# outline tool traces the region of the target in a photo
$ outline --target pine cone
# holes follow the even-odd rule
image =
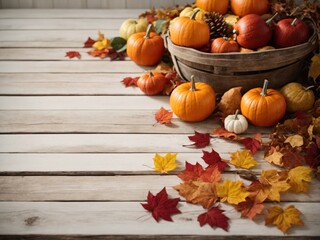
[[[228,34],[229,30],[229,26],[226,22],[224,18],[220,13],[214,12],[209,12],[205,14],[205,21],[209,27],[210,29],[210,39],[226,36]]]

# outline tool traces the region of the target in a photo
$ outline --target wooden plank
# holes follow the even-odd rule
[[[185,122],[176,117],[172,118],[172,124],[168,125],[156,124],[155,115],[156,110],[135,110],[131,111],[127,110],[107,110],[67,111],[0,111],[0,133],[138,133],[142,132],[147,133],[188,133],[193,135],[194,131],[205,132],[210,132],[215,128],[221,126],[210,118],[198,124]]]
[[[145,95],[138,87],[126,87],[121,83],[122,79],[129,76],[136,77],[140,75],[139,73],[133,74],[120,73],[110,74],[95,74],[97,73],[81,74],[76,73],[68,74],[62,74],[58,73],[54,74],[35,74],[29,73],[17,74],[12,73],[8,74],[0,74],[0,95],[106,95]]]
[[[123,18],[115,19],[88,19],[90,18],[80,19],[74,20],[76,19],[41,19],[41,21],[38,19],[2,19],[0,22],[0,30],[60,30],[94,30],[92,29],[119,30],[122,23],[127,17],[123,15]]]
[[[169,109],[169,96],[33,96],[28,97],[20,96],[12,96],[8,97],[2,96],[0,99],[0,110],[108,110],[132,110],[136,109],[143,110],[158,110],[162,106],[167,109]]]
[[[0,154],[0,174],[3,175],[106,175],[133,174],[137,175],[154,174],[158,174],[153,169],[153,159],[156,153],[134,153],[130,154],[124,153],[94,154],[89,154],[85,153],[79,154],[31,154],[27,153],[21,154],[14,154]],[[208,165],[202,160],[203,152],[199,151],[194,153],[178,153],[177,158],[178,168],[171,173],[177,174],[185,169],[185,162],[193,164],[200,163],[204,168]],[[256,174],[260,174],[262,170],[271,169],[279,169],[264,160],[262,151],[254,155],[259,164],[250,170]],[[220,153],[221,158],[228,160],[230,159],[230,153]],[[232,165],[225,171],[237,171],[239,170]],[[167,153],[158,153],[163,156]]]
[[[71,18],[75,19],[88,18],[112,19],[136,18],[147,9],[127,9],[121,8],[123,9],[58,9],[60,10],[52,9],[0,9],[0,19],[34,19],[38,18],[43,19],[60,19]],[[121,2],[123,0],[117,0],[117,2]],[[91,0],[90,0],[88,4],[91,4]],[[114,7],[116,3],[115,2]]]
[[[0,153],[122,153],[138,153],[143,152],[147,153],[166,152],[196,152],[200,150],[198,149],[184,147],[181,145],[193,143],[188,140],[187,134],[174,134],[176,135],[160,134],[155,135],[149,134],[30,134],[13,134],[15,135],[2,134],[0,138]],[[202,150],[211,151],[212,147],[221,153],[228,153],[238,151],[242,146],[236,143],[232,144],[222,139],[214,138],[209,146]]]
[[[207,236],[214,236],[237,237],[232,239],[239,239],[239,235],[248,238],[248,236],[265,237],[276,236],[283,238],[284,234],[274,226],[265,226],[264,221],[264,215],[259,216],[253,221],[241,218],[231,205],[221,204],[221,208],[225,210],[225,214],[230,218],[228,233],[220,228],[213,229],[207,225],[201,228],[196,218],[205,211],[201,207],[189,204],[182,203],[178,204],[182,214],[174,215],[173,222],[161,221],[157,222],[141,207],[140,203],[134,202],[112,203],[114,202],[51,202],[0,202],[0,233],[8,235],[22,235],[26,238],[39,235],[45,235],[41,239],[51,239],[49,235],[54,236],[61,235],[66,239],[73,239],[72,234],[82,238],[98,239],[110,239],[118,239],[122,236],[126,239],[131,236],[134,238],[162,239],[167,236],[176,239],[194,239]],[[320,209],[319,204],[315,203],[292,203],[295,207],[301,210],[304,226],[296,226],[288,232],[286,239],[298,235],[300,240],[304,236],[319,236],[319,220],[318,213]],[[291,204],[285,203],[281,203],[281,207],[286,207]],[[273,206],[268,204],[267,207]]]
[[[145,67],[136,65],[134,62],[128,61],[111,61],[108,59],[103,61],[74,61],[70,60],[64,61],[0,61],[0,73],[123,73],[124,71],[130,74],[138,73],[140,74],[148,70],[154,69],[156,67]]]
[[[81,61],[108,61],[108,58],[103,60],[98,57],[94,57],[88,54],[88,51],[92,50],[92,48],[83,48],[80,45],[76,48],[71,49],[69,48],[18,48],[13,50],[12,48],[0,48],[0,60],[28,60],[37,61],[35,60],[44,61],[56,61],[60,60],[64,61],[66,60]],[[65,54],[69,51],[78,51],[81,55],[81,60],[77,59],[79,58],[69,59]],[[126,61],[130,60],[130,58],[126,57]]]
[[[148,191],[157,192],[166,187],[169,195],[173,197],[179,197],[178,192],[171,187],[178,185],[182,182],[176,175],[152,175],[138,175],[136,176],[124,175],[122,176],[0,176],[0,187],[2,190],[0,193],[0,201],[119,201],[144,201],[147,195]],[[293,193],[289,192],[281,194],[281,202],[320,202],[320,191],[318,181],[314,180],[310,185],[308,194],[302,193]],[[242,180],[237,174],[226,173],[222,176],[224,180],[228,179],[233,181]],[[251,184],[248,181],[246,185]]]

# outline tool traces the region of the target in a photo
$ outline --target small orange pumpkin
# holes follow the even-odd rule
[[[210,30],[208,26],[205,21],[196,19],[195,18],[196,14],[200,11],[195,11],[190,18],[185,16],[175,18],[171,23],[169,28],[170,30],[170,37],[172,42],[177,45],[182,46],[198,49],[204,46],[209,42],[210,38]]]
[[[149,24],[146,32],[141,32],[131,35],[127,41],[127,54],[136,64],[144,66],[151,66],[157,64],[161,59],[165,51],[164,43],[163,38],[154,32],[151,32],[152,24]]]
[[[145,94],[150,95],[154,95],[158,94],[163,91],[164,88],[167,82],[167,80],[163,74],[156,72],[151,72],[143,74],[139,79],[138,78],[137,85]]]
[[[192,122],[196,122],[201,121],[205,119],[211,115],[215,108],[216,104],[216,96],[215,92],[211,86],[205,83],[201,82],[195,83],[194,76],[191,76],[191,82],[184,83],[175,88],[171,94],[170,99],[170,105],[172,110],[174,114],[180,118],[185,121]]]
[[[255,88],[250,90],[243,95],[240,105],[242,114],[244,116],[248,119],[249,122],[256,126],[265,127],[269,127],[274,125],[282,119],[285,114],[286,110],[286,101],[283,95],[279,92],[273,89],[267,89],[268,81],[269,80],[265,80],[264,83],[263,88]]]
[[[248,14],[253,14],[262,15],[269,12],[269,1],[267,0],[231,0],[231,2],[230,3],[232,12],[236,15],[242,17]]]
[[[208,12],[217,12],[223,15],[227,13],[228,9],[229,0],[196,0],[196,6],[201,9]]]
[[[240,49],[238,43],[235,41],[229,38],[225,37],[222,37],[214,39],[211,45],[211,52],[214,53],[220,53],[235,52],[239,52]]]

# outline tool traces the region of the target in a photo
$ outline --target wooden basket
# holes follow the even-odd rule
[[[269,79],[269,87],[274,88],[279,88],[288,83],[296,80],[306,62],[312,53],[317,48],[318,42],[318,37],[315,24],[310,21],[310,24],[313,29],[313,33],[308,42],[303,44],[291,47],[260,52],[254,52],[242,53],[238,52],[234,53],[215,54],[202,52],[195,49],[178,46],[172,43],[169,36],[166,36],[167,47],[170,53],[176,70],[180,77],[189,82],[191,75],[195,75],[195,80],[208,83],[214,88],[217,93],[222,93],[233,87],[242,86],[244,92],[255,87],[261,87],[265,79]]]

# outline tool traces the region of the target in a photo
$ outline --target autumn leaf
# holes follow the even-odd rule
[[[283,177],[276,170],[270,169],[272,170],[263,170],[259,179],[259,182],[269,188],[269,192],[268,197],[269,200],[274,201],[280,202],[280,193],[282,192],[286,192],[290,189],[290,185],[287,183],[287,179],[283,179]]]
[[[230,163],[235,166],[239,168],[249,169],[257,165],[258,163],[253,157],[251,151],[247,150],[242,150],[244,151],[238,151],[230,154],[231,158],[231,159]]]
[[[254,138],[249,137],[241,139],[239,139],[239,142],[243,144],[245,147],[245,148],[249,150],[254,154],[259,150],[260,150],[262,145],[261,134],[259,133],[257,133]]]
[[[278,166],[283,166],[283,164],[282,160],[283,154],[275,149],[276,148],[272,147],[272,151],[270,155],[264,157],[264,161],[265,160],[270,163],[273,164],[277,165]]]
[[[218,199],[216,191],[216,183],[205,182],[199,181],[187,181],[173,187],[176,191],[178,191],[181,196],[185,198],[185,200],[189,203],[198,204],[205,208],[209,208],[215,204],[213,203],[216,203]]]
[[[268,209],[268,213],[265,219],[265,225],[270,225],[272,224],[277,226],[283,233],[287,233],[287,232],[292,226],[293,225],[304,225],[303,221],[300,218],[301,212],[292,205],[291,205],[284,209],[283,209],[279,206],[275,206],[271,207]]]
[[[240,109],[240,103],[242,95],[241,96],[241,91],[242,87],[235,87],[230,89],[222,95],[221,100],[218,105],[219,110],[222,112],[222,116],[225,117],[236,112],[237,109]]]
[[[298,167],[291,169],[288,174],[288,182],[291,187],[290,190],[297,193],[299,192],[303,192],[307,193],[309,190],[309,186],[312,179],[311,175],[312,171],[313,170],[309,167],[305,166],[298,166]]]
[[[254,199],[254,201],[258,203],[262,203],[267,199],[270,194],[272,186],[273,185],[267,184],[262,184],[262,183],[258,181],[254,181],[247,187],[247,191],[250,193],[249,197],[253,199]]]
[[[165,109],[166,108],[161,107],[155,114],[155,119],[158,123],[163,124],[171,124],[171,119],[172,121],[173,114],[172,112]]]
[[[137,82],[140,77],[132,77],[134,78],[130,77],[127,77],[123,78],[121,82],[125,85],[125,87],[133,86],[137,86]]]
[[[204,170],[201,164],[198,163],[198,162],[194,165],[193,165],[186,161],[185,166],[185,167],[184,171],[179,174],[178,177],[184,181],[197,180],[199,179],[202,174],[203,174]]]
[[[247,217],[252,220],[256,215],[261,213],[263,211],[264,207],[265,206],[261,203],[255,201],[251,198],[247,198],[245,202],[242,202],[235,206],[236,210],[240,212],[242,217]]]
[[[312,62],[309,68],[309,75],[308,73],[309,77],[310,77],[314,80],[316,80],[320,75],[320,54],[315,54],[311,59]]]
[[[103,59],[107,57],[109,53],[109,49],[105,49],[101,50],[93,49],[95,50],[91,50],[87,52],[90,55],[94,57],[100,57],[98,58]]]
[[[81,55],[80,52],[76,51],[70,51],[66,52],[66,53],[65,57],[69,57],[71,59],[77,57],[75,58],[81,59]]]
[[[172,73],[173,71],[173,70],[172,66],[166,63],[162,62],[160,62],[156,67],[154,70],[155,72],[164,73],[162,74]]]
[[[205,169],[203,173],[200,175],[199,180],[203,181],[204,182],[217,183],[221,181],[221,172],[218,168],[217,166],[209,166],[209,167]]]
[[[184,147],[188,147],[203,148],[209,145],[210,143],[210,134],[208,133],[203,133],[205,134],[195,131],[193,136],[188,136],[189,140],[195,143],[187,145],[183,145]]]
[[[284,148],[280,150],[282,154],[283,155],[282,160],[283,167],[290,169],[295,167],[303,165],[304,161],[304,157],[300,155],[300,150],[295,148],[296,149],[290,149]]]
[[[228,165],[220,156],[213,148],[211,152],[205,151],[203,149],[203,154],[202,158],[208,165],[213,167],[217,167],[220,172],[223,172]]]
[[[144,207],[143,208],[152,213],[153,218],[158,222],[161,218],[167,221],[173,221],[171,217],[171,215],[181,213],[177,206],[180,200],[180,198],[169,199],[168,196],[167,192],[165,188],[164,187],[161,191],[154,196],[149,190],[147,198],[147,203],[142,203],[140,204]]]
[[[91,48],[92,46],[96,41],[96,40],[91,39],[93,38],[88,37],[88,38],[84,44],[83,48]]]
[[[177,154],[174,154],[168,153],[164,156],[162,156],[157,153],[156,152],[154,159],[153,157],[154,163],[154,170],[159,172],[162,173],[167,173],[177,168],[176,157]]]
[[[109,47],[111,42],[108,38],[104,38],[104,39],[97,41],[91,46],[97,50],[101,50],[100,51],[105,49]]]
[[[224,128],[218,128],[213,130],[212,134],[216,136],[225,138],[225,139],[234,141],[240,138],[234,133],[228,131]]]
[[[222,199],[219,201],[223,202],[227,201],[230,204],[238,204],[242,202],[246,201],[246,197],[250,195],[249,194],[243,186],[243,182],[241,181],[236,181],[234,182],[228,179],[223,182],[223,184],[219,184],[217,187],[217,195]]]
[[[297,135],[293,135],[288,137],[287,138],[284,143],[288,143],[290,144],[292,148],[299,147],[303,146],[304,143],[303,138],[301,135],[295,134]]]
[[[228,231],[229,224],[228,223],[229,218],[228,217],[224,215],[224,210],[222,210],[218,207],[213,207],[206,212],[200,215],[199,215],[197,220],[199,221],[201,227],[206,224],[208,224],[213,228],[218,227],[223,229],[226,231]]]

